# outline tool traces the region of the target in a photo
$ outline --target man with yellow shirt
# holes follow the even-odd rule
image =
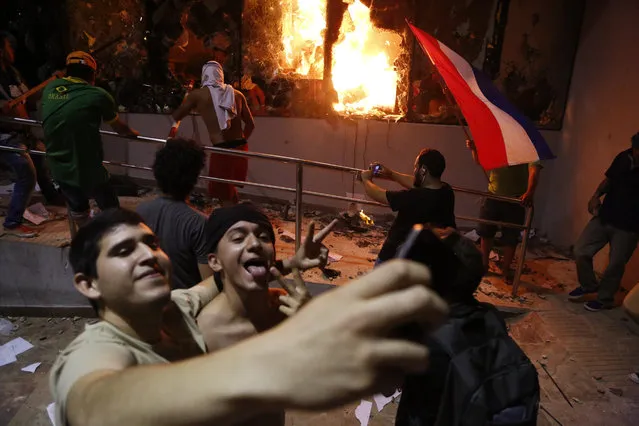
[[[495,195],[520,199],[522,203],[518,204],[488,198],[484,199],[480,213],[480,218],[488,220],[519,224],[524,224],[525,218],[525,206],[532,206],[535,192],[537,187],[541,166],[539,162],[503,167],[487,171],[489,183],[488,192]],[[501,241],[504,246],[504,254],[501,269],[507,284],[512,284],[513,274],[510,269],[519,239],[520,230],[512,227],[501,227],[502,236]],[[489,258],[494,242],[494,238],[498,228],[494,225],[480,224],[478,228],[478,233],[481,238],[481,248],[484,265],[488,272]],[[467,141],[467,147],[471,150],[474,160],[479,164],[476,148],[472,141]]]
[[[99,132],[102,121],[108,123],[117,133],[127,136],[134,136],[138,134],[119,119],[115,100],[104,90],[94,86],[97,64],[93,57],[87,53],[78,51],[69,54],[66,61],[67,69],[67,77],[53,81],[44,88],[42,100],[43,125],[48,162],[53,179],[60,185],[60,189],[68,204],[71,216],[79,226],[83,224],[89,219],[89,199],[94,198],[101,210],[120,206],[115,190],[109,183],[109,174],[103,165],[103,147]]]

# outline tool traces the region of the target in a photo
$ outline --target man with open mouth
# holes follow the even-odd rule
[[[217,209],[210,216],[205,229],[210,249],[209,265],[218,276],[222,284],[221,294],[205,307],[198,317],[198,325],[204,336],[209,352],[222,349],[275,326],[294,313],[305,303],[310,300],[310,295],[298,271],[326,265],[328,251],[322,244],[323,239],[328,235],[337,221],[334,221],[315,235],[313,222],[310,226],[301,248],[293,258],[280,262],[275,261],[275,234],[269,219],[250,204],[240,204],[235,206]],[[268,416],[263,415],[254,423],[262,425],[284,425],[284,412],[280,411]],[[282,294],[277,298],[272,297],[275,289],[269,289],[269,284],[276,279],[289,294]],[[281,276],[294,270],[294,284],[288,284]],[[245,424],[254,424],[249,421]]]

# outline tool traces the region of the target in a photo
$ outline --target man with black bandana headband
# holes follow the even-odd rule
[[[373,164],[370,170],[362,170],[360,174],[366,194],[375,201],[390,206],[393,211],[398,213],[396,218],[380,251],[376,265],[386,261],[394,257],[398,248],[406,238],[413,225],[427,223],[450,232],[456,227],[454,212],[454,205],[455,199],[453,189],[440,179],[446,167],[445,159],[439,151],[432,149],[423,149],[415,159],[413,175],[403,174],[377,163]],[[407,189],[399,191],[388,191],[380,187],[373,182],[373,177],[391,180]]]
[[[206,307],[198,318],[198,325],[203,330],[209,351],[216,350],[276,325],[311,298],[299,275],[299,271],[325,266],[329,250],[321,243],[338,221],[334,221],[315,235],[313,222],[309,227],[305,240],[294,257],[281,261],[275,261],[275,234],[269,219],[249,203],[234,206],[214,210],[205,227],[205,235],[209,247],[209,265],[213,270],[221,287],[221,294]],[[275,289],[269,289],[269,283],[277,279],[289,295],[284,294]],[[294,271],[295,285],[288,284],[281,276]]]
[[[202,332],[209,352],[223,349],[276,326],[310,300],[310,295],[298,271],[326,265],[328,251],[321,243],[337,222],[334,221],[314,236],[314,223],[310,225],[301,249],[293,258],[280,262],[275,261],[275,233],[269,220],[265,215],[249,204],[240,204],[232,207],[222,208],[213,211],[205,227],[205,234],[210,248],[209,265],[222,283],[221,294],[213,299],[202,311],[198,317],[198,327]],[[261,426],[284,425],[284,411],[277,411],[247,421],[241,425],[257,424]],[[279,292],[275,289],[269,289],[269,285],[276,278],[287,292]],[[294,271],[294,284],[289,284],[282,279],[282,275]]]

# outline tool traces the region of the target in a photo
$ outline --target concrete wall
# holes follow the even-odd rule
[[[603,177],[604,172],[618,153],[630,147],[630,137],[639,130],[637,107],[639,96],[639,56],[637,52],[637,23],[639,19],[639,1],[590,0],[587,6],[561,138],[552,145],[558,158],[547,165],[540,190],[542,199],[537,211],[541,228],[558,244],[567,246],[573,244],[590,217],[585,206]],[[624,285],[631,285],[639,281],[639,249],[625,272]],[[607,252],[603,251],[596,261],[599,270],[605,267]]]
[[[256,122],[257,129],[250,141],[251,150],[362,168],[367,167],[371,161],[380,161],[397,170],[412,173],[415,156],[422,148],[429,147],[439,149],[449,162],[444,177],[451,185],[481,190],[486,189],[486,179],[480,168],[475,165],[465,145],[465,136],[458,126],[430,125],[406,123],[393,123],[371,120],[339,120],[334,125],[325,120],[257,117]],[[362,185],[354,180],[351,174],[315,168],[306,167],[304,173],[304,189],[345,196],[351,193],[363,195]],[[249,181],[295,187],[295,166],[258,159],[250,159]],[[130,114],[126,117],[131,126],[145,135],[156,137],[166,137],[170,125],[166,116],[135,114]],[[151,165],[156,147],[152,144],[129,142],[128,161],[140,165]],[[180,135],[197,139],[205,143],[207,139],[206,129],[198,116],[187,120],[180,126]],[[475,217],[478,213],[479,198],[460,194],[457,198],[457,214]],[[107,158],[126,159],[127,153],[120,142],[110,141],[117,138],[105,138],[105,149]],[[279,191],[271,191],[246,187],[243,192],[289,200],[293,200],[295,195]],[[305,197],[305,202],[346,208],[346,203],[314,197]],[[147,171],[128,171],[134,177],[153,178]],[[550,140],[558,139],[560,132],[546,132],[545,136]],[[388,213],[387,209],[372,210],[377,213]]]
[[[11,309],[17,312],[26,307],[32,309],[41,307],[45,310],[52,307],[62,307],[69,308],[78,307],[85,308],[89,307],[88,301],[76,291],[73,285],[73,275],[68,260],[68,249],[46,246],[30,243],[0,240],[0,311],[11,312],[6,309]]]

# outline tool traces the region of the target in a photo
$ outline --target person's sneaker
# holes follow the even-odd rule
[[[610,309],[611,307],[604,304],[596,300],[592,300],[594,301],[589,301],[585,303],[584,302],[584,307],[587,311],[594,312],[598,312],[605,309]]]
[[[581,287],[578,287],[572,291],[568,294],[568,298],[569,300],[578,301],[588,294],[592,294],[597,293],[597,290],[587,290]]]
[[[15,227],[10,228],[4,227],[4,234],[14,236],[20,238],[33,238],[38,236],[38,232],[32,228],[22,224]]]
[[[637,384],[639,384],[639,373],[635,372],[636,373],[631,373],[628,377],[629,380]]]

